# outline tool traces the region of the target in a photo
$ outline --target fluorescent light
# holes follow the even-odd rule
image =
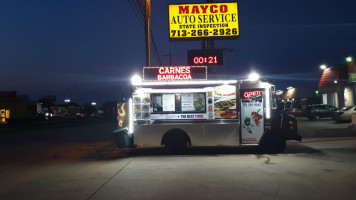
[[[271,115],[271,109],[270,104],[271,106],[270,95],[270,84],[266,83],[265,82],[266,97],[266,118],[269,119],[270,119]]]
[[[145,88],[141,88],[137,89],[137,93],[195,93],[204,91],[205,92],[214,91],[214,88],[212,87],[205,87],[207,88],[200,89],[196,88],[186,89],[159,89]]]
[[[207,81],[204,80],[200,81],[181,81],[163,82],[141,82],[143,81],[137,82],[132,82],[132,85],[137,86],[151,86],[168,85],[201,85],[218,84],[233,84],[237,83],[237,80],[215,80]]]
[[[129,133],[132,134],[134,130],[133,123],[133,102],[131,97],[129,100]]]

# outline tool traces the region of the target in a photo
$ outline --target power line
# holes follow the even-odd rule
[[[136,0],[128,0],[129,3],[134,13],[139,20],[140,24],[144,27],[145,21],[145,6],[143,2],[144,1]],[[154,38],[153,34],[152,29],[150,29],[151,41],[153,45],[154,53],[156,57],[157,58],[160,65],[162,65],[162,64],[159,53],[158,54],[158,49],[155,41]]]
[[[129,3],[131,8],[132,8],[132,9],[134,13],[138,19],[141,25],[144,26],[144,17],[141,13],[141,16],[140,13],[138,9],[137,8],[136,4],[131,0],[132,1],[128,0]]]

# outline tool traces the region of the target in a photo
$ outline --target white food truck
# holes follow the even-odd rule
[[[286,146],[286,140],[302,140],[297,133],[297,121],[292,117],[286,114],[278,112],[276,99],[274,97],[274,86],[266,82],[242,80],[208,80],[207,66],[176,66],[174,67],[143,67],[143,77],[132,77],[133,94],[128,103],[118,103],[118,129],[114,133],[119,147],[164,147],[170,150],[180,150],[190,146],[253,146],[262,147],[266,152],[275,153],[282,152]]]

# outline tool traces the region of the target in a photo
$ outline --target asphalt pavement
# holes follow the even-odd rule
[[[344,134],[339,132],[346,128],[348,124],[338,124],[333,126],[332,120],[310,121],[298,119],[299,131],[304,137],[302,142],[294,141],[288,141],[286,151],[279,155],[259,154],[252,149],[230,148],[191,148],[183,155],[170,155],[160,149],[141,149],[135,150],[119,149],[115,146],[112,133],[116,126],[116,122],[92,123],[72,126],[18,131],[0,134],[0,199],[22,200],[35,199],[176,199],[310,199],[353,199],[356,194],[356,137],[335,137]],[[322,133],[334,135],[326,138]]]
[[[305,117],[297,117],[298,125],[298,132],[303,138],[324,137],[356,137],[356,126],[352,127],[350,122],[337,122],[329,118],[322,119],[318,120],[309,120]]]

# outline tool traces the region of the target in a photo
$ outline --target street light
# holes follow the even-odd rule
[[[327,68],[328,67],[324,64],[319,67],[323,70]]]
[[[352,62],[352,60],[353,60],[351,56],[347,57],[346,57],[345,61],[346,59],[346,62]]]
[[[96,106],[96,102],[92,102],[91,104],[92,106]]]
[[[66,113],[68,113],[68,104],[70,103],[70,99],[65,99],[64,102],[65,100],[67,110]]]

